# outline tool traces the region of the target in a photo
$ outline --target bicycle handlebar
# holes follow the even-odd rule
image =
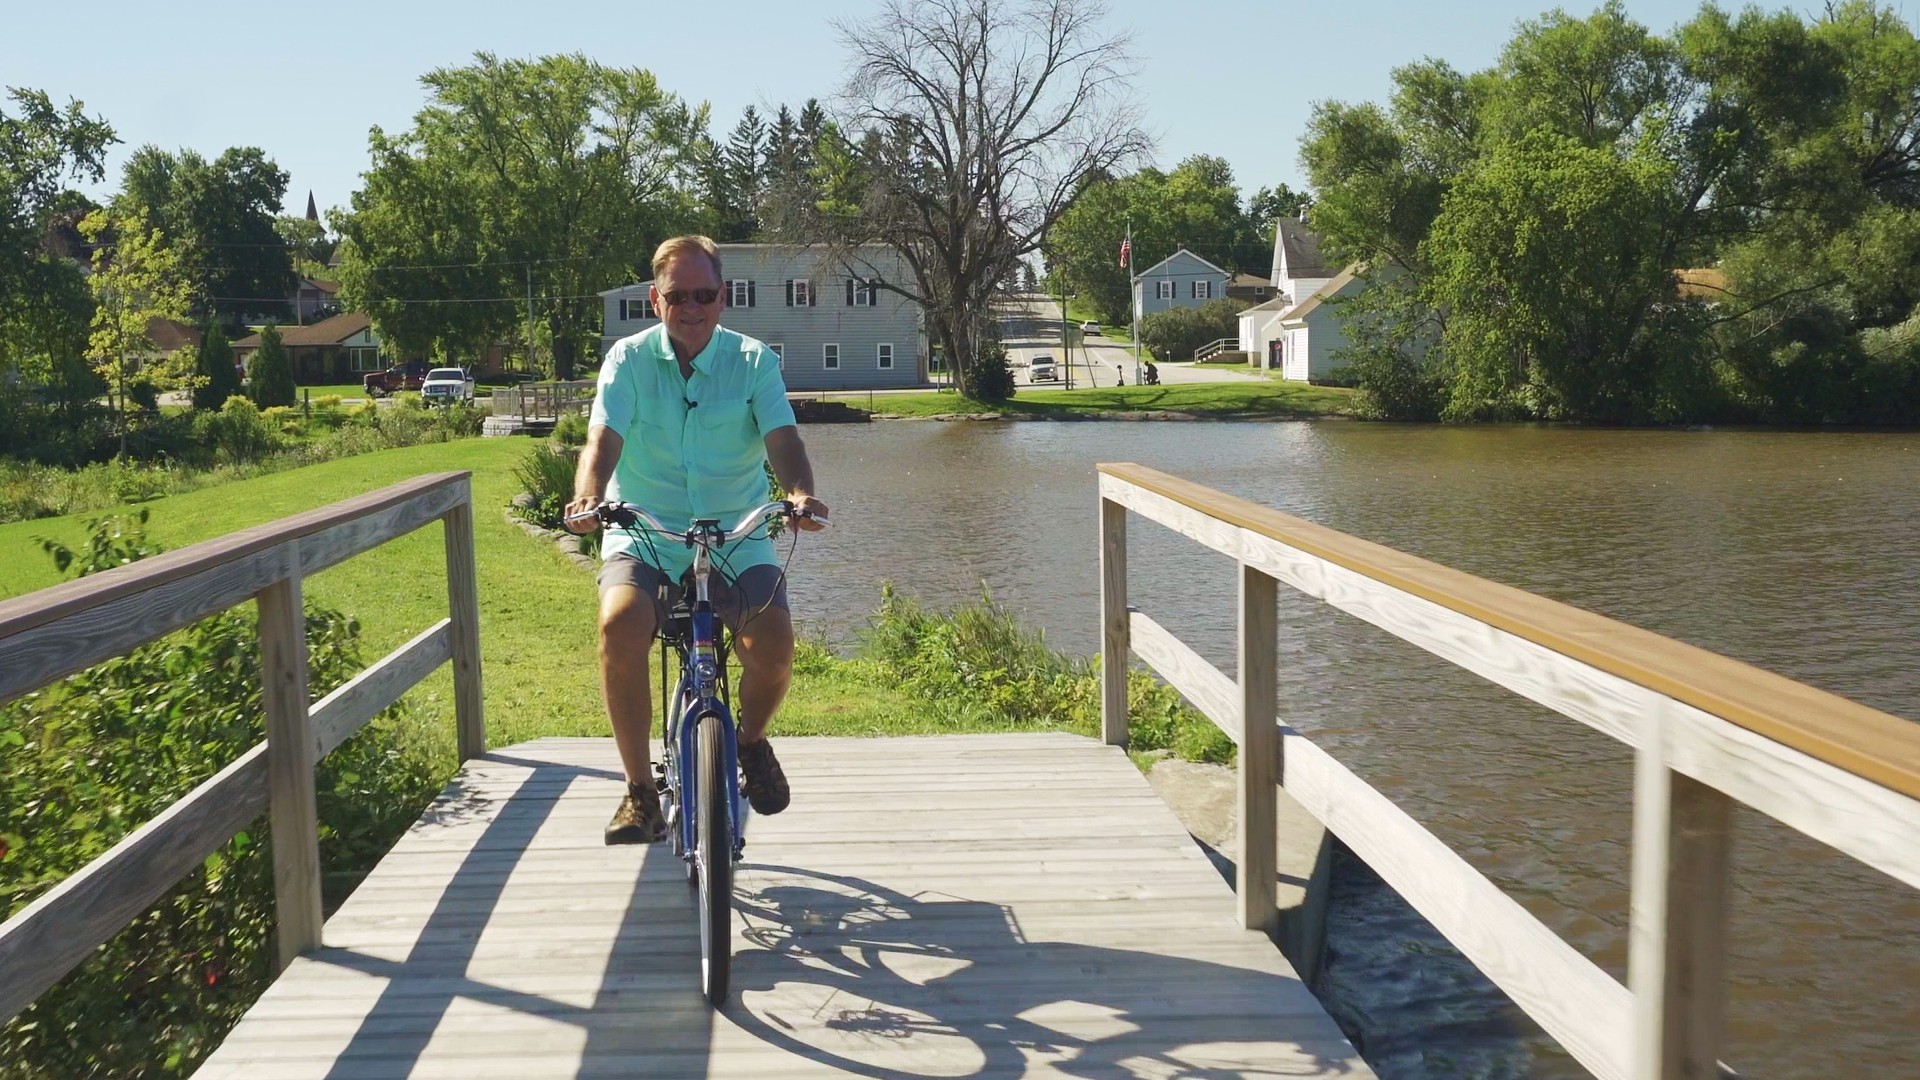
[[[791,501],[781,500],[767,503],[748,513],[735,525],[715,538],[711,532],[693,529],[678,531],[666,528],[658,519],[637,505],[621,502],[604,502],[589,513],[566,516],[566,521],[596,520],[602,523],[630,527],[636,524],[642,524],[666,538],[691,547],[703,536],[721,543],[729,543],[750,535],[767,518],[777,516],[790,518],[806,517],[825,527],[831,527],[830,520],[807,511],[796,511]]]

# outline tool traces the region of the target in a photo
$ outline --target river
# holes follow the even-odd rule
[[[876,603],[882,578],[938,608],[979,598],[982,584],[1059,649],[1090,655],[1098,650],[1096,462],[1136,461],[1387,545],[1723,653],[1912,719],[1920,706],[1920,434],[1616,431],[1531,427],[1445,428],[1333,423],[881,423],[804,429],[835,530],[803,541],[794,559],[793,606],[811,632],[847,643]],[[1282,587],[1281,714],[1394,799],[1587,956],[1624,978],[1631,758],[1625,747]],[[1737,820],[1729,1061],[1747,1078],[1913,1078],[1920,1067],[1920,894],[1745,810]],[[1325,994],[1386,1080],[1586,1076],[1358,864],[1343,864],[1337,884]],[[1138,517],[1129,528],[1131,601],[1232,674],[1235,570],[1228,560]]]

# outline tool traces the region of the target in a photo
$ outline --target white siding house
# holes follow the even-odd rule
[[[1277,321],[1276,339],[1269,348],[1270,366],[1280,367],[1282,378],[1291,381],[1316,381],[1324,378],[1339,365],[1332,354],[1347,344],[1343,323],[1329,302],[1344,293],[1350,295],[1364,289],[1366,282],[1358,276],[1358,266],[1348,268],[1330,280],[1317,292],[1302,303],[1294,306]]]
[[[781,355],[784,380],[790,390],[850,389],[919,387],[928,384],[928,350],[918,305],[870,283],[879,279],[905,280],[909,274],[896,255],[887,249],[863,249],[855,254],[853,270],[839,261],[829,261],[823,250],[772,244],[718,244],[727,303],[721,325],[769,344]],[[658,324],[649,302],[649,280],[600,293],[604,302],[602,354],[618,340]]]
[[[1184,248],[1179,248],[1175,253],[1134,277],[1132,287],[1135,316],[1139,318],[1176,307],[1197,307],[1226,297],[1226,288],[1233,275]]]

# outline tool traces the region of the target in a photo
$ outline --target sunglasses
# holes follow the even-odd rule
[[[708,305],[714,303],[720,295],[720,290],[713,288],[701,288],[692,290],[674,289],[661,294],[664,301],[671,306],[679,306],[690,300],[700,305]]]

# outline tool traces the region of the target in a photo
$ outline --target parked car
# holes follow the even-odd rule
[[[368,373],[363,378],[363,388],[370,397],[381,397],[404,390],[420,390],[430,368],[424,361],[410,361],[403,364],[397,364],[384,371]]]
[[[1088,336],[1100,336],[1102,332],[1101,324],[1093,321],[1087,321],[1080,324],[1080,329],[1083,335]]]
[[[436,404],[447,404],[457,401],[469,402],[473,400],[475,391],[475,380],[461,368],[440,368],[429,371],[420,388],[423,398]]]
[[[1050,356],[1042,355],[1035,357],[1031,363],[1029,371],[1029,382],[1056,381],[1060,378],[1055,360]]]

